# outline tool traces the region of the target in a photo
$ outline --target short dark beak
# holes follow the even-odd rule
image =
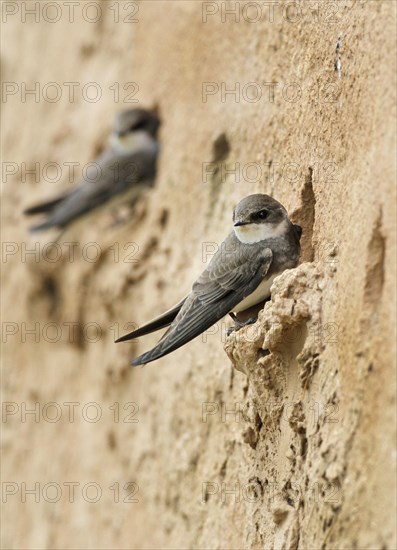
[[[250,222],[246,222],[241,221],[234,223],[234,227],[242,226],[245,225],[246,225]]]

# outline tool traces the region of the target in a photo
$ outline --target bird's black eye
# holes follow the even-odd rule
[[[132,131],[142,130],[146,128],[146,122],[143,120],[141,120],[131,126],[130,129]]]
[[[256,220],[264,220],[266,219],[268,215],[268,211],[266,210],[262,210],[258,212],[254,214],[254,216]]]

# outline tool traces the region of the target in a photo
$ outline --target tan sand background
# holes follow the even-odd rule
[[[279,3],[171,1],[64,3],[2,2],[3,86],[2,329],[3,446],[2,457],[2,547],[8,549],[190,549],[396,549],[395,523],[395,75],[396,3],[390,0]],[[131,322],[142,323],[179,301],[231,228],[231,211],[239,199],[253,192],[272,193],[304,228],[302,266],[281,276],[257,324],[225,339],[226,321],[163,360],[132,371],[129,360],[156,343],[156,334],[132,344],[113,344]],[[67,163],[75,162],[77,176],[102,146],[115,112],[135,105],[158,106],[161,116],[161,154],[156,188],[142,199],[134,218],[123,226],[110,227],[107,213],[99,214],[64,235],[60,257],[52,262],[26,253],[33,249],[45,254],[52,235],[29,236],[22,209],[69,186]],[[57,179],[48,163],[58,163],[62,176]],[[37,96],[25,92],[36,86]],[[37,175],[24,172],[36,166]]]

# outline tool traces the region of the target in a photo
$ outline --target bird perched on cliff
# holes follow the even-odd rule
[[[190,294],[168,311],[142,327],[118,339],[117,342],[127,341],[169,326],[159,342],[153,349],[133,360],[133,366],[149,363],[166,355],[177,349],[205,331],[228,313],[237,321],[234,313],[242,312],[267,299],[270,295],[270,288],[275,277],[285,270],[296,266],[299,260],[300,248],[301,227],[292,223],[285,208],[275,199],[265,194],[255,194],[245,197],[235,208],[233,215],[234,230],[227,236],[207,267],[193,285]]]
[[[160,122],[156,113],[140,108],[135,108],[120,113],[115,117],[108,145],[101,155],[93,163],[91,176],[88,169],[82,181],[76,187],[52,200],[31,207],[24,211],[25,215],[46,214],[46,220],[31,227],[30,231],[35,232],[44,230],[54,227],[65,228],[72,222],[96,208],[111,200],[112,203],[134,201],[145,187],[153,185],[159,147],[156,137]]]

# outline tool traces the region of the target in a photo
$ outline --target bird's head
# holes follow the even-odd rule
[[[289,220],[287,212],[283,206],[276,200],[268,195],[262,194],[253,194],[242,199],[235,208],[233,214],[234,230],[237,237],[240,241],[246,244],[251,244],[285,235],[290,229],[291,222]]]
[[[155,111],[151,111],[140,108],[136,108],[123,111],[116,116],[114,120],[112,132],[112,144],[117,147],[120,147],[126,150],[133,151],[140,148],[145,148],[148,144],[156,141],[157,133],[160,123],[159,117]]]

